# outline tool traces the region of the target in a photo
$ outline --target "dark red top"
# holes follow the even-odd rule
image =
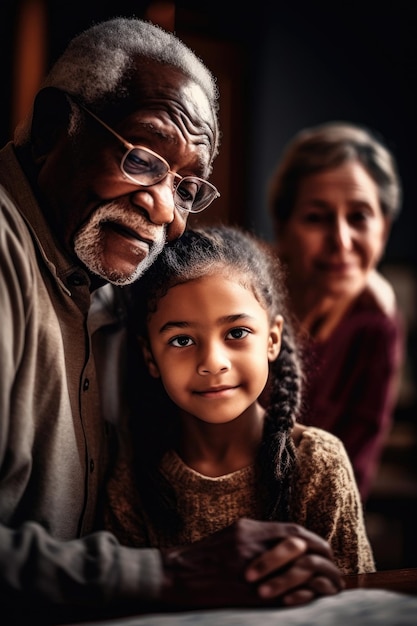
[[[356,300],[328,339],[323,342],[312,342],[307,348],[305,378],[306,389],[303,414],[299,421],[305,424],[320,427],[338,436],[344,444],[352,463],[363,502],[367,499],[385,441],[393,419],[399,370],[403,352],[403,333],[400,315],[388,317],[381,309],[370,292],[365,291]]]

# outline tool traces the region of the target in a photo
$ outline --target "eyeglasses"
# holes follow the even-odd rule
[[[67,94],[72,100],[112,134],[125,146],[126,151],[121,160],[120,167],[122,174],[134,183],[144,187],[155,185],[165,179],[168,174],[172,174],[179,181],[174,184],[173,195],[176,208],[192,213],[199,213],[208,207],[220,194],[215,186],[202,178],[191,176],[182,177],[178,174],[171,171],[168,162],[162,157],[147,147],[134,145],[127,141],[96,115],[71,95]]]

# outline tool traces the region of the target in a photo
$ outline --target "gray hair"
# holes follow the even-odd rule
[[[338,166],[350,160],[358,161],[372,178],[377,186],[382,213],[392,219],[396,217],[400,209],[402,191],[395,158],[382,141],[369,129],[346,122],[329,122],[318,126],[301,130],[287,146],[282,159],[279,163],[271,179],[269,189],[269,208],[275,225],[288,219],[294,206],[299,185],[302,179],[309,175]]]
[[[73,39],[48,73],[41,87],[54,87],[78,96],[87,104],[93,104],[110,95],[123,97],[123,88],[136,59],[141,56],[179,68],[183,73],[197,83],[206,95],[213,111],[214,133],[213,159],[218,150],[219,135],[217,126],[218,102],[219,96],[215,78],[199,57],[179,39],[171,33],[152,23],[134,18],[125,18],[119,17],[99,23],[84,31]],[[32,110],[26,119],[16,128],[14,140],[19,145],[29,141],[32,116]]]

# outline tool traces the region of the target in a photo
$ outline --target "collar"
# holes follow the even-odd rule
[[[90,287],[90,279],[86,271],[80,266],[75,264],[62,249],[57,242],[45,218],[31,187],[30,183],[23,170],[17,158],[14,144],[10,141],[0,152],[0,182],[11,197],[14,205],[26,222],[35,244],[49,270],[61,287],[68,295],[72,295],[73,290],[80,287]]]

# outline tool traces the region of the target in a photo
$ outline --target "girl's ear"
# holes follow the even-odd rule
[[[268,342],[268,361],[272,362],[276,360],[279,354],[281,346],[281,340],[284,321],[282,315],[277,315],[275,319],[272,323],[270,327]]]
[[[139,346],[140,346],[146,365],[151,376],[155,378],[159,378],[160,376],[159,370],[154,360],[148,341],[142,337],[138,337]]]

